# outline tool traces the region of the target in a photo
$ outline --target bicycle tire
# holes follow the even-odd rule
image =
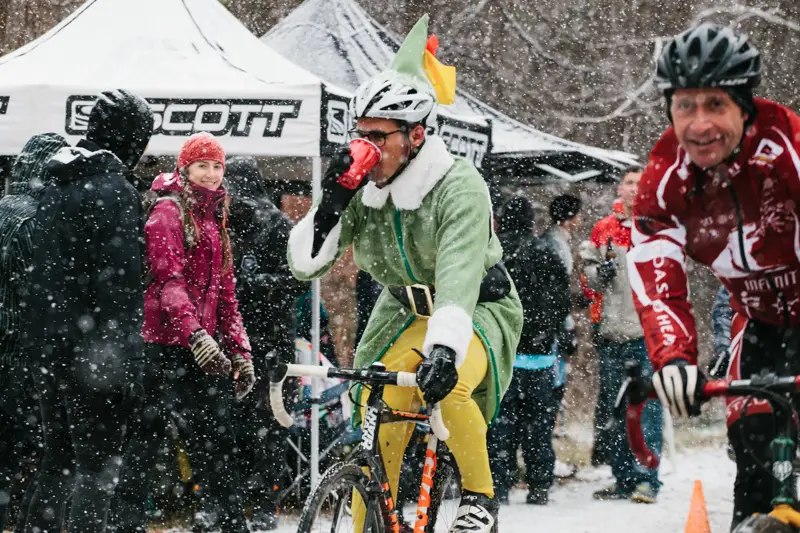
[[[791,526],[780,521],[775,518],[764,514],[759,515],[754,515],[749,517],[743,521],[734,529],[734,533],[792,533],[796,530]]]
[[[325,472],[317,486],[308,496],[300,516],[297,533],[315,533],[314,524],[321,522],[320,515],[326,502],[327,496],[338,491],[344,495],[345,499],[338,502],[338,509],[334,510],[331,522],[337,521],[343,518],[342,512],[346,512],[346,498],[351,497],[353,490],[357,491],[366,504],[367,511],[363,530],[355,533],[385,533],[383,517],[381,510],[381,505],[377,498],[368,496],[367,488],[368,478],[359,465],[351,462],[342,462],[334,465]],[[338,531],[337,527],[324,527],[324,531]]]
[[[448,452],[443,452],[443,446],[440,444],[439,462],[435,476],[433,486],[431,492],[431,502],[429,510],[429,520],[426,529],[426,533],[435,533],[437,530],[436,526],[441,520],[446,519],[453,521],[455,520],[455,514],[452,516],[439,516],[442,504],[446,497],[452,481],[458,474],[455,462]],[[449,531],[453,523],[440,524],[439,531]]]

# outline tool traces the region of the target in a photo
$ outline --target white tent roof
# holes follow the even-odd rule
[[[319,154],[321,80],[266,47],[216,0],[88,0],[64,21],[38,39],[0,59],[0,154],[15,154],[32,134],[47,131],[72,134],[71,141],[77,140],[93,102],[93,96],[105,89],[126,88],[148,99],[156,115],[156,130],[148,153],[163,154],[176,153],[187,134],[204,129],[229,138],[225,144],[228,152],[261,155],[313,156]]]
[[[399,39],[369,16],[354,0],[307,0],[261,38],[263,41],[286,57],[325,80],[352,91],[361,83],[388,66],[400,44]],[[624,152],[600,149],[565,140],[539,131],[504,114],[462,90],[458,90],[456,102],[447,109],[455,115],[492,118],[492,153],[496,155],[553,152],[575,152],[616,168],[620,168],[636,162],[636,158]]]

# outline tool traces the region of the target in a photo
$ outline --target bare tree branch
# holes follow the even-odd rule
[[[452,25],[450,29],[451,32],[457,32],[462,27],[472,21],[485,7],[489,0],[480,0],[477,5],[473,6],[467,3],[467,7],[454,17]]]
[[[638,98],[652,88],[655,74],[652,71],[636,90],[629,94],[624,102],[610,113],[599,117],[580,117],[572,116],[556,112],[553,113],[558,119],[569,122],[587,124],[592,123],[596,124],[606,122],[620,118],[629,117],[639,114],[643,108],[651,107],[655,104],[641,101]],[[662,40],[657,40],[654,48],[653,55],[656,59],[661,51],[663,44]],[[628,111],[634,104],[638,104],[638,108]]]
[[[696,15],[693,21],[693,25],[698,24],[704,20],[715,15],[721,15],[725,14],[736,15],[747,15],[747,18],[757,17],[774,24],[786,27],[794,31],[800,32],[800,23],[785,18],[781,10],[777,8],[765,10],[753,7],[737,5],[726,7],[716,7],[703,10]]]
[[[601,117],[578,117],[561,113],[557,111],[552,112],[553,117],[566,122],[584,124],[597,124],[609,122],[616,119],[633,117],[639,114],[639,110],[623,111],[618,109],[611,113]]]
[[[508,11],[504,6],[501,11],[506,18],[512,25],[517,32],[519,36],[535,50],[537,54],[546,59],[565,69],[589,73],[595,73],[597,69],[577,64],[573,61],[567,58],[548,53],[541,44],[528,32],[521,25]]]

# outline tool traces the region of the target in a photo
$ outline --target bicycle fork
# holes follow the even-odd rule
[[[430,521],[428,513],[431,507],[431,502],[434,477],[437,469],[437,452],[439,440],[433,433],[430,433],[425,455],[425,459],[419,496],[415,524],[414,529],[414,533],[434,533],[426,530]]]

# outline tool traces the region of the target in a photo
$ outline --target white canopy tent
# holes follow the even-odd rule
[[[156,129],[147,153],[155,155],[176,154],[188,134],[205,129],[222,138],[229,153],[269,156],[320,156],[322,81],[266,47],[216,0],[88,0],[65,20],[38,39],[0,59],[0,155],[16,155],[30,136],[47,130],[63,134],[73,143],[85,132],[87,118],[97,93],[110,88],[126,88],[148,99],[156,116]],[[339,93],[332,86],[326,92]]]
[[[388,67],[401,41],[366,13],[355,0],[305,0],[301,5],[263,36],[262,41],[294,62],[335,85],[352,91],[361,83]],[[621,151],[607,150],[576,143],[539,131],[508,116],[459,88],[455,103],[443,109],[441,114],[448,116],[488,118],[491,122],[491,142],[490,155],[494,172],[528,175],[536,181],[579,181],[586,179],[616,177],[621,169],[637,162],[635,156]]]

